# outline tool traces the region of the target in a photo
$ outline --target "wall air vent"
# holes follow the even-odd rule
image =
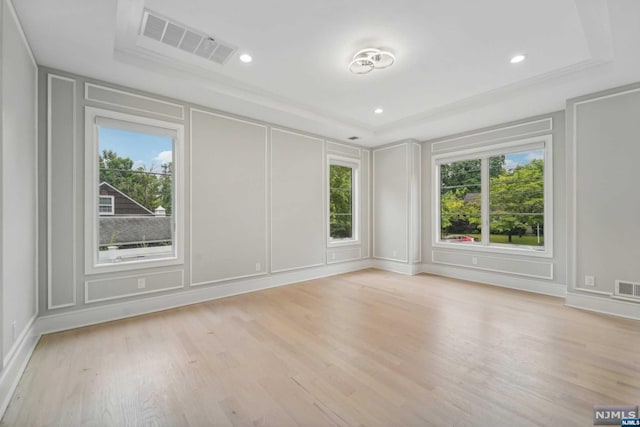
[[[196,30],[190,28],[182,24],[164,17],[152,11],[145,9],[143,16],[140,34],[149,38],[219,64],[224,64],[233,54],[237,48],[217,38]]]
[[[640,283],[624,281],[620,280],[615,280],[615,296],[640,300]]]

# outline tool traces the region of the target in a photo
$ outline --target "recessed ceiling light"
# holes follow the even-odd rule
[[[384,110],[381,108],[379,107],[375,109],[374,112],[376,114],[382,114]]]
[[[248,63],[252,62],[252,57],[248,54],[243,54],[238,58],[244,63]]]
[[[525,60],[526,59],[526,55],[524,54],[517,54],[510,59],[510,62],[513,64],[519,63]]]

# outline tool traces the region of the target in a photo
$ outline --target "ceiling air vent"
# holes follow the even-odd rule
[[[234,46],[219,39],[188,27],[180,23],[171,20],[149,10],[145,10],[143,16],[141,31],[142,35],[152,39],[222,65],[231,57],[236,50]]]
[[[620,297],[638,299],[640,300],[640,283],[617,280],[615,282],[615,295]]]

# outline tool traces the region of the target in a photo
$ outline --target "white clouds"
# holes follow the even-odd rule
[[[504,165],[505,169],[511,171],[519,166],[523,166],[528,164],[534,160],[544,159],[544,150],[541,149],[524,152],[506,154]]]
[[[153,164],[161,166],[159,165],[167,164],[171,162],[172,162],[172,157],[173,153],[172,150],[161,151],[153,160]]]
[[[504,163],[504,167],[505,169],[510,171],[516,168],[519,164],[519,162],[513,159],[511,159],[507,158]]]
[[[133,164],[133,169],[135,170],[139,168],[140,167],[145,167],[145,162],[142,160],[135,160]]]

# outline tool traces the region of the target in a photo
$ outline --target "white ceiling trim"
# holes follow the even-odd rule
[[[187,73],[210,91],[285,113],[331,126],[337,126],[365,140],[371,138],[379,140],[400,130],[418,127],[433,120],[470,111],[479,107],[515,96],[523,89],[565,77],[572,74],[603,65],[613,60],[613,42],[607,0],[575,0],[575,4],[590,53],[590,59],[507,85],[414,114],[380,126],[373,126],[337,115],[331,112],[298,102],[261,88],[252,86],[215,72],[217,65],[213,63],[205,68],[164,55],[141,45],[139,38],[139,30],[144,10],[144,0],[133,0],[127,2],[119,1],[117,8],[116,40],[114,56],[119,61],[154,71],[172,77],[182,77]]]
[[[363,137],[373,136],[373,129],[368,125],[336,115],[328,111],[323,111],[317,108],[297,102],[269,91],[243,83],[237,80],[215,73],[216,64],[208,64],[208,69],[186,62],[182,62],[155,52],[147,47],[154,41],[145,41],[141,44],[139,40],[139,31],[144,11],[144,1],[137,0],[132,2],[118,2],[117,16],[116,39],[114,54],[114,59],[133,65],[151,69],[155,72],[176,76],[170,70],[189,73],[192,77],[196,77],[202,85],[215,92],[249,102],[294,115],[330,125],[336,125],[350,129],[353,133]],[[157,65],[154,67],[145,66],[144,61]],[[164,47],[158,42],[159,48]]]
[[[416,126],[433,119],[449,115],[453,115],[474,109],[486,104],[500,101],[515,95],[522,89],[555,80],[564,76],[580,72],[584,70],[603,65],[611,61],[595,59],[590,59],[579,63],[543,74],[505,86],[476,95],[469,97],[414,115],[387,124],[374,129],[375,136],[383,136],[387,133],[404,128]]]

